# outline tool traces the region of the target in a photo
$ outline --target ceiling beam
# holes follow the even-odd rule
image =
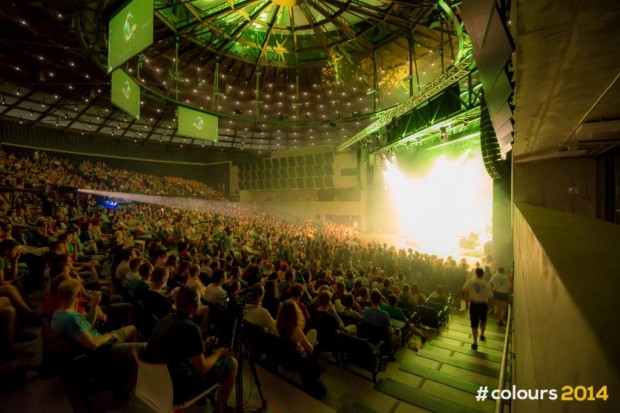
[[[263,0],[248,0],[235,4],[235,8],[225,8],[204,16],[200,16],[200,14],[195,14],[193,13],[196,18],[196,21],[180,27],[177,29],[180,34],[186,34],[196,27],[203,25],[203,22],[208,22],[213,20],[236,12],[240,9],[258,2]]]
[[[327,18],[331,19],[331,23],[333,24],[343,33],[351,40],[355,41],[366,50],[371,51],[374,47],[356,34],[347,24],[342,24],[338,17],[332,18],[330,11],[326,10],[319,4],[314,0],[309,0],[309,3],[320,13]],[[339,4],[340,8],[343,4]]]
[[[295,60],[295,68],[297,68],[298,64],[298,58],[297,41],[297,37],[295,28],[294,11],[293,13],[294,8],[290,6],[289,11],[289,13],[290,25],[293,38],[293,52]]]
[[[124,130],[123,131],[119,137],[121,138],[125,136],[127,133],[127,132],[131,130],[131,128],[136,121],[137,119],[132,117],[131,120],[131,122],[127,125],[124,126]]]
[[[224,37],[230,37],[225,30],[221,29],[216,26],[210,24],[208,20],[203,20],[200,16],[200,14],[196,8],[191,4],[185,4],[184,6],[189,10],[200,23],[201,29],[191,33],[192,36],[197,36],[203,33],[199,30],[203,30],[209,32],[215,32],[220,34]]]
[[[264,40],[261,46],[261,50],[258,57],[256,61],[256,64],[260,64],[262,57],[264,54],[269,43],[269,42],[273,29],[276,20],[281,8],[281,6],[277,5],[275,10],[269,23],[268,29]]]
[[[0,113],[0,117],[1,116],[9,112],[10,110],[15,109],[23,109],[16,106],[23,102],[35,93],[35,92],[34,88],[26,93],[25,93],[15,102],[11,105],[8,105],[8,107]]]
[[[93,135],[94,135],[98,133],[112,120],[113,116],[117,114],[118,113],[114,110],[111,110],[109,115],[104,119],[102,123],[98,125],[98,127],[95,131],[90,134]]]
[[[435,96],[470,73],[470,66],[473,60],[472,54],[468,54],[443,74],[426,85],[426,87],[400,104],[386,111],[382,114],[381,118],[341,144],[335,149],[338,151],[344,151],[352,145],[384,127],[392,121],[396,119]]]
[[[391,6],[388,6],[387,11],[384,11],[378,8],[373,8],[374,12],[380,14],[378,15],[368,11],[364,8],[354,5],[349,5],[348,8],[349,12],[354,12],[377,21],[385,21],[388,17],[392,20],[397,20],[405,24],[405,25],[400,24],[393,21],[390,21],[387,23],[400,29],[407,30],[411,28],[406,24],[410,24],[410,20],[391,13]],[[333,5],[338,7],[342,6],[338,1],[334,0],[322,0],[325,2]],[[383,17],[379,16],[383,14]]]
[[[54,104],[50,104],[47,110],[46,110],[36,119],[35,120],[31,126],[31,128],[34,128],[38,123],[44,119],[63,104],[66,100],[63,96],[57,100]]]
[[[93,106],[93,105],[99,97],[101,95],[97,95],[97,96],[88,102],[88,104],[84,106],[84,108],[80,111],[77,114],[69,123],[68,125],[63,128],[63,132],[67,131],[75,122],[79,120],[84,113]]]
[[[220,55],[227,52],[234,44],[237,40],[244,32],[247,28],[253,24],[260,15],[261,12],[267,7],[271,5],[271,2],[265,2],[262,6],[258,7],[250,17],[248,21],[241,26],[240,26],[232,33],[231,37],[219,46],[216,51]]]
[[[331,58],[332,54],[331,50],[328,45],[323,33],[322,32],[319,27],[315,25],[314,19],[313,17],[307,8],[308,6],[305,4],[301,4],[299,7],[302,12],[308,21],[310,26],[315,34],[319,42],[327,52],[327,56]]]
[[[163,117],[160,117],[154,124],[153,126],[147,135],[143,140],[145,142],[150,139],[150,138],[154,133],[164,122],[165,121]]]

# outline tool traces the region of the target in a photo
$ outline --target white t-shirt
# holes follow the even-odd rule
[[[506,274],[495,273],[491,278],[490,282],[493,286],[493,290],[499,293],[509,293],[512,286],[511,282],[509,278]]]
[[[489,298],[492,298],[492,289],[490,283],[482,278],[477,278],[475,279],[470,279],[463,285],[463,290],[466,291],[470,301],[476,303],[488,303]]]
[[[225,306],[225,300],[227,296],[226,292],[223,288],[219,286],[214,283],[210,283],[205,289],[204,292],[203,299],[209,302],[216,304],[220,306]]]
[[[122,284],[124,287],[129,288],[132,282],[136,280],[141,278],[139,274],[135,272],[136,273],[129,271],[125,274]]]
[[[275,322],[268,311],[265,308],[254,305],[248,305],[245,310],[244,318],[251,323],[262,327],[268,330],[272,333],[275,333],[276,327]]]

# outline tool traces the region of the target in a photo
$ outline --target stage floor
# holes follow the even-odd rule
[[[463,248],[459,246],[460,238],[454,241],[445,243],[455,245],[455,247],[440,248],[436,249],[430,247],[425,249],[424,243],[411,234],[401,234],[375,233],[359,232],[358,235],[362,240],[369,241],[375,241],[381,243],[385,243],[389,246],[394,246],[398,249],[412,249],[421,253],[429,254],[444,258],[450,256],[458,261],[464,258],[472,266],[476,261],[480,261],[484,256],[484,247],[481,243],[474,248]]]

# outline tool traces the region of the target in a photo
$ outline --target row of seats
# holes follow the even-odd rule
[[[48,322],[44,320],[42,331],[43,345],[43,362],[40,368],[40,375],[44,378],[60,377],[69,386],[68,391],[78,397],[89,412],[94,411],[90,398],[90,394],[95,387],[97,382],[108,382],[115,379],[111,377],[112,369],[105,363],[109,359],[108,354],[113,346],[112,342],[105,344],[92,351],[85,351],[75,343],[60,337],[54,333]],[[111,373],[107,378],[106,373]]]
[[[385,335],[385,329],[380,328],[383,332],[378,333],[375,326],[365,323],[359,331],[365,335],[356,337],[309,321],[307,327],[317,330],[317,343],[314,354],[310,357],[304,358],[297,350],[296,346],[291,342],[266,332],[263,328],[249,323],[244,323],[243,331],[245,342],[249,347],[251,356],[254,361],[265,364],[267,368],[276,374],[280,374],[280,368],[289,371],[299,372],[301,376],[302,387],[304,387],[306,379],[312,379],[312,374],[318,368],[313,366],[321,353],[329,352],[333,355],[337,365],[345,369],[351,364],[371,373],[373,382],[375,382],[377,373],[385,370],[388,358],[384,351],[386,347],[384,340],[390,339]]]
[[[449,295],[447,302],[442,300],[437,300],[430,297],[425,301],[425,303],[417,307],[416,312],[416,322],[425,326],[439,330],[443,326],[448,324],[450,312],[450,306],[447,304],[451,302],[451,298]]]

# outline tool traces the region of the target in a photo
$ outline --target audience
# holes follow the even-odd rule
[[[373,289],[370,294],[371,305],[364,308],[363,313],[363,320],[368,323],[373,325],[378,326],[385,328],[390,335],[394,334],[389,314],[384,310],[380,308],[382,297],[381,293],[377,290]]]
[[[397,320],[405,323],[404,328],[408,329],[411,333],[421,338],[421,345],[416,345],[412,347],[415,350],[421,349],[427,341],[427,336],[412,324],[402,308],[397,307],[397,303],[398,297],[394,294],[390,294],[387,298],[388,303],[383,303],[380,305],[380,309],[386,311],[390,317],[391,320]]]
[[[262,306],[268,310],[271,316],[275,319],[277,317],[281,304],[279,297],[278,291],[275,280],[268,280],[264,285],[265,293],[262,302]]]
[[[350,320],[353,320],[358,322],[363,319],[361,312],[362,310],[359,304],[355,301],[351,293],[346,293],[343,297],[341,301],[343,309],[339,312],[340,316]]]
[[[206,292],[206,288],[202,281],[200,280],[199,275],[200,267],[196,264],[192,264],[188,269],[188,274],[189,276],[186,285],[187,286],[196,292],[196,293],[201,301],[204,297]]]
[[[306,321],[310,319],[310,314],[307,307],[305,303],[301,301],[301,300],[305,293],[303,284],[298,283],[294,283],[288,290],[288,294],[291,300],[293,300],[298,306],[304,317]]]
[[[490,281],[493,291],[493,301],[497,309],[498,326],[503,326],[506,320],[509,297],[512,288],[512,284],[509,278],[505,273],[505,269],[502,267],[498,267],[496,273],[491,277]]]
[[[20,255],[18,248],[18,244],[15,240],[7,239],[0,242],[0,297],[6,297],[14,308],[22,313],[24,321],[28,320],[29,322],[39,320],[41,315],[33,311],[23,297],[16,285],[20,281],[20,276],[18,270],[18,262]]]
[[[237,360],[230,355],[230,350],[223,347],[215,350],[209,355],[204,355],[207,351],[201,330],[191,319],[195,315],[199,305],[199,300],[195,291],[187,287],[181,287],[175,298],[176,312],[167,316],[159,321],[149,339],[144,357],[148,361],[156,363],[166,363],[172,380],[174,402],[178,403],[190,399],[200,392],[216,383],[220,383],[220,393],[218,399],[217,412],[222,413],[233,409],[226,405],[233,389],[237,370]]]
[[[9,188],[30,187],[41,191],[17,193],[10,204],[7,197],[0,197],[0,316],[1,323],[0,360],[14,359],[13,337],[23,335],[15,326],[40,323],[41,315],[33,311],[24,288],[23,254],[39,256],[45,270],[31,273],[41,277],[46,290],[44,309],[55,333],[75,343],[85,350],[93,350],[110,341],[120,353],[124,343],[135,341],[139,335],[149,340],[147,359],[174,366],[175,398],[183,398],[216,381],[222,383],[219,411],[225,410],[237,363],[222,349],[210,356],[203,355],[205,347],[198,344],[209,329],[209,304],[225,309],[228,298],[246,296],[245,320],[295,343],[301,354],[312,355],[316,344],[316,331],[303,332],[309,319],[354,336],[361,320],[384,328],[392,335],[391,319],[402,321],[413,334],[426,338],[412,323],[409,316],[425,301],[425,295],[437,286],[429,298],[445,302],[449,292],[460,291],[468,273],[467,263],[389,246],[375,241],[364,241],[351,227],[327,222],[319,228],[309,220],[293,224],[232,202],[216,202],[205,211],[132,203],[114,210],[97,206],[97,197],[78,193],[68,187],[87,188],[150,194],[192,196],[223,201],[223,195],[201,183],[180,178],[162,177],[108,167],[103,163],[83,162],[76,168],[67,160],[57,159],[41,152],[38,160],[3,153],[5,168],[0,178]],[[99,303],[113,303],[123,300],[158,323],[154,330],[127,325],[102,334],[98,322],[107,318]],[[502,323],[505,316],[503,304],[510,287],[500,269],[491,279]],[[173,334],[177,328],[192,339],[187,344]],[[176,383],[187,383],[196,379],[197,387],[177,388]]]
[[[138,271],[140,278],[132,282],[129,286],[129,294],[133,297],[139,299],[150,289],[151,278],[154,268],[152,264],[147,261],[139,266]]]
[[[276,325],[274,320],[266,309],[261,306],[264,293],[264,287],[257,285],[252,288],[248,294],[247,301],[248,303],[245,308],[244,313],[244,319],[251,323],[262,327],[268,331],[275,334],[276,330]]]
[[[312,320],[324,326],[338,330],[346,331],[348,334],[355,335],[357,334],[357,326],[353,324],[346,326],[339,316],[334,305],[331,301],[333,295],[327,290],[322,290],[318,296],[318,306]]]
[[[101,299],[101,295],[93,292],[91,298],[91,308],[87,317],[78,311],[78,300],[81,289],[79,281],[69,278],[58,285],[58,293],[60,300],[60,306],[53,314],[51,325],[52,329],[58,336],[70,339],[87,351],[94,350],[105,344],[110,342],[115,344],[113,354],[121,354],[128,351],[128,347],[120,346],[123,344],[135,342],[137,338],[137,331],[135,326],[129,325],[108,333],[100,334],[93,326],[95,318],[96,309]]]
[[[299,352],[305,355],[312,355],[317,341],[317,331],[313,329],[304,334],[305,320],[298,306],[291,299],[283,302],[277,317],[276,324],[277,333],[280,337],[293,342],[296,346]]]
[[[169,276],[169,269],[166,267],[158,267],[153,270],[151,277],[150,288],[142,294],[140,301],[149,313],[160,319],[169,314],[171,309],[172,305],[167,296],[167,290],[166,286]]]
[[[203,299],[207,302],[217,305],[221,308],[225,308],[226,306],[227,293],[222,286],[226,283],[226,272],[222,269],[216,269],[213,273],[211,278],[212,282],[206,286],[204,293]]]

